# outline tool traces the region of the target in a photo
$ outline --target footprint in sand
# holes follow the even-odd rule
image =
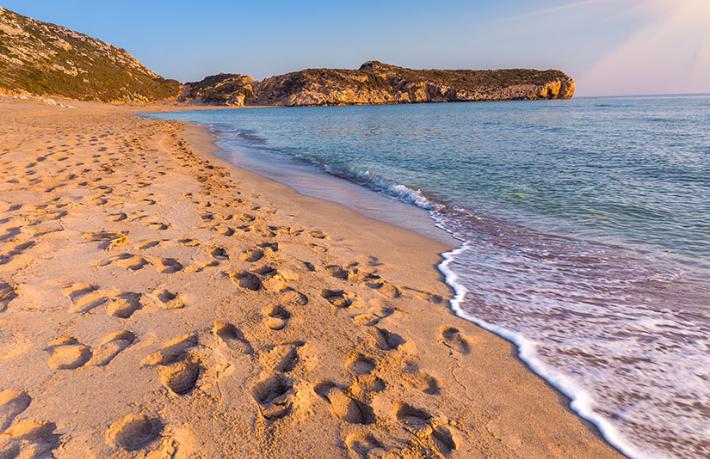
[[[109,314],[113,316],[125,319],[130,317],[134,312],[142,307],[140,300],[141,294],[133,292],[121,292],[117,290],[102,290],[93,285],[84,283],[69,283],[64,285],[64,293],[70,300],[72,304],[69,309],[69,312],[83,314],[87,313],[99,306],[106,305],[106,309]]]
[[[14,287],[10,284],[1,280],[0,281],[0,312],[4,312],[12,301],[17,298],[17,294]]]
[[[157,220],[149,219],[145,219],[143,223],[150,228],[156,230],[160,231],[164,231],[170,228],[170,224],[162,222]]]
[[[308,245],[311,249],[314,252],[320,254],[327,253],[328,249],[325,247],[318,244],[312,243],[308,244]]]
[[[315,272],[316,270],[315,265],[312,263],[307,261],[301,260],[301,262],[303,266],[309,272]]]
[[[210,255],[215,259],[221,261],[226,261],[230,259],[229,255],[227,251],[224,247],[216,247],[212,249],[211,248]]]
[[[351,279],[368,287],[377,291],[389,299],[395,299],[401,297],[402,294],[400,288],[384,280],[380,275],[370,271],[362,271],[356,263],[350,265],[348,273]]]
[[[390,283],[385,282],[381,287],[376,290],[386,297],[390,299],[395,299],[401,297],[401,290],[396,286]]]
[[[345,440],[345,443],[348,448],[356,457],[367,458],[384,457],[386,452],[384,445],[381,441],[376,438],[373,434],[364,432],[356,432],[348,435]]]
[[[49,343],[45,350],[49,352],[50,356],[48,362],[49,366],[55,369],[75,369],[80,367],[87,363],[92,356],[92,352],[90,348],[72,337],[61,337]]]
[[[114,264],[131,271],[138,271],[150,263],[142,256],[129,253],[123,253],[109,258],[100,262],[98,266],[105,267]]]
[[[267,420],[275,420],[285,416],[291,413],[295,391],[291,380],[282,375],[277,374],[255,384],[251,389],[251,393],[258,406],[260,414]]]
[[[150,240],[146,240],[141,242],[136,246],[141,250],[146,250],[157,247],[164,243],[168,241],[167,239],[154,239]]]
[[[234,229],[226,225],[222,225],[221,224],[214,226],[212,229],[219,234],[223,236],[230,237],[234,235],[235,231]]]
[[[142,308],[141,299],[142,294],[133,292],[125,292],[112,295],[107,304],[106,309],[108,314],[122,319],[126,319],[132,316],[135,311]]]
[[[332,413],[340,419],[352,424],[369,424],[375,421],[374,413],[371,407],[364,403],[352,397],[347,393],[346,389],[334,383],[328,381],[319,384],[314,388],[315,392],[328,402]]]
[[[279,244],[276,242],[272,243],[268,242],[264,242],[259,244],[257,248],[243,250],[240,254],[240,258],[244,261],[250,262],[254,262],[258,261],[267,255],[273,254],[279,250]]]
[[[158,371],[161,379],[161,383],[173,393],[177,395],[185,395],[192,391],[196,385],[202,369],[200,362],[195,358],[188,355],[188,350],[198,345],[198,340],[196,335],[185,335],[166,343],[162,349],[146,357],[142,362],[142,366],[149,366],[158,367]]]
[[[397,420],[408,430],[416,434],[418,438],[420,446],[427,445],[431,452],[435,451],[442,455],[447,456],[457,448],[451,430],[444,425],[436,425],[442,422],[440,417],[436,419],[430,413],[425,410],[403,402],[397,402],[394,407],[394,413]]]
[[[453,452],[457,447],[452,434],[450,430],[444,426],[434,427],[428,439],[431,441],[433,448],[446,457]]]
[[[323,231],[319,230],[313,230],[308,233],[311,237],[318,239],[325,239],[327,236]]]
[[[283,289],[279,292],[280,302],[285,305],[298,306],[305,306],[308,302],[308,297],[304,294],[292,288],[288,287]]]
[[[190,392],[195,386],[200,375],[201,369],[199,362],[188,359],[169,365],[159,367],[159,372],[162,384],[169,389],[176,395],[184,395]]]
[[[418,429],[426,426],[432,418],[432,415],[426,411],[403,402],[399,402],[395,404],[394,410],[396,418],[403,424],[408,427]]]
[[[391,315],[395,312],[394,308],[383,306],[377,306],[370,308],[367,312],[354,314],[352,317],[353,320],[356,324],[366,326],[373,326],[378,324],[382,320],[387,317]]]
[[[182,238],[184,239],[179,239],[178,242],[179,243],[187,247],[196,247],[200,245],[200,242],[194,239],[188,238]]]
[[[321,297],[327,300],[331,304],[336,307],[341,308],[346,308],[352,305],[353,301],[347,293],[342,290],[323,289],[321,292]]]
[[[279,251],[279,243],[277,242],[263,242],[258,245],[259,248],[263,251],[265,255],[269,255]]]
[[[0,434],[8,429],[16,417],[23,412],[24,412],[31,402],[31,398],[26,392],[18,390],[5,390],[0,392]]]
[[[56,424],[49,422],[38,422],[30,420],[25,420],[12,424],[0,437],[0,458],[37,458],[54,457],[51,451],[59,446],[59,435],[55,433],[56,428]]]
[[[464,355],[470,353],[470,345],[468,341],[460,332],[457,328],[446,326],[440,328],[440,335],[438,339],[441,343],[453,350]]]
[[[277,271],[274,267],[267,265],[251,271],[260,276],[263,287],[267,290],[279,292],[282,291],[288,287],[289,282],[296,281],[300,278],[295,272],[287,270],[281,271]]]
[[[243,289],[253,291],[259,291],[262,287],[262,283],[260,278],[256,274],[246,271],[242,271],[242,272],[230,274],[231,280],[237,285]]]
[[[343,280],[347,280],[349,276],[349,271],[338,265],[326,265],[325,269],[332,277]]]
[[[376,365],[375,361],[371,358],[358,353],[353,355],[348,359],[346,363],[346,367],[350,369],[355,375],[360,376],[366,375],[371,373],[375,369]]]
[[[116,356],[135,342],[136,337],[131,331],[120,331],[108,335],[103,338],[100,345],[94,349],[92,358],[89,363],[90,365],[101,366],[107,366]]]
[[[12,240],[22,232],[22,228],[20,227],[13,227],[6,229],[4,234],[0,235],[0,242],[8,241]]]
[[[208,268],[213,267],[219,266],[219,262],[216,260],[210,260],[206,261],[198,262],[192,264],[185,268],[185,271],[191,273],[193,272],[196,273],[202,272]]]
[[[126,220],[129,216],[124,212],[118,212],[120,213],[116,213],[110,214],[107,219],[113,222],[118,222]]]
[[[259,359],[263,366],[270,370],[283,373],[287,373],[293,370],[299,362],[299,350],[305,343],[299,341],[297,342],[266,346],[263,351],[259,354]]]
[[[170,291],[164,288],[160,288],[153,291],[150,295],[154,302],[159,305],[160,308],[165,309],[181,309],[185,307],[185,305],[181,298],[179,294]]]
[[[170,274],[183,270],[183,266],[176,258],[158,258],[153,260],[152,261],[156,268],[159,273]]]
[[[246,223],[250,223],[255,221],[258,218],[250,214],[245,214],[247,213],[240,215],[239,218],[242,221]]]
[[[430,303],[440,304],[444,302],[444,298],[440,295],[436,294],[426,291],[417,289],[410,287],[402,287],[414,296],[425,301],[432,302]]]
[[[237,349],[246,354],[253,354],[253,349],[251,345],[240,330],[230,323],[220,322],[215,322],[212,331],[218,337],[229,347],[233,349]]]
[[[146,447],[158,437],[162,430],[163,426],[161,421],[155,418],[151,418],[144,414],[130,414],[110,427],[106,435],[109,445],[113,447],[117,447],[129,451],[137,451]]]
[[[368,394],[372,392],[382,392],[386,387],[385,381],[378,376],[376,370],[377,364],[374,358],[368,356],[358,352],[355,352],[348,357],[344,363],[345,368],[352,374],[352,384],[348,392],[353,396],[364,399],[368,398]]]
[[[406,343],[406,341],[402,336],[379,327],[372,327],[370,331],[374,345],[380,349],[385,351],[389,351],[397,349],[402,345]]]
[[[70,300],[72,304],[68,312],[77,313],[85,313],[103,304],[108,301],[107,296],[94,285],[83,283],[69,283],[64,285],[64,293]]]
[[[21,243],[14,246],[14,247],[4,254],[0,254],[0,265],[4,265],[9,263],[13,261],[17,257],[21,255],[26,251],[36,245],[36,241],[29,241],[27,242]]]
[[[198,345],[198,339],[196,335],[192,334],[188,334],[174,339],[168,342],[159,350],[151,354],[144,358],[141,364],[144,366],[151,367],[163,365],[168,365],[184,359],[188,350]]]
[[[264,251],[260,249],[246,249],[240,253],[240,259],[244,261],[251,262],[255,262],[260,260],[264,255]]]
[[[128,242],[127,232],[111,232],[102,230],[97,232],[86,232],[81,234],[87,241],[100,242],[99,247],[104,250],[108,250],[123,246]]]
[[[266,316],[264,320],[264,323],[266,327],[272,330],[280,330],[286,327],[287,323],[291,316],[291,314],[288,310],[281,306],[272,304],[268,306],[264,312]]]
[[[436,395],[440,393],[440,387],[437,379],[425,372],[419,369],[419,366],[413,362],[405,362],[403,366],[401,375],[403,381],[407,386],[421,391],[430,395]]]

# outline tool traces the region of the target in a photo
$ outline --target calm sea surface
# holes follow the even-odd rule
[[[570,398],[572,409],[598,426],[603,436],[623,452],[634,457],[709,457],[710,447],[710,96],[588,98],[560,101],[440,104],[352,107],[284,108],[170,113],[150,116],[204,123],[216,134],[226,157],[237,151],[243,165],[273,175],[330,174],[427,210],[435,224],[460,241],[460,247],[446,255],[441,268],[457,294],[452,306],[457,313],[517,343],[521,359]]]

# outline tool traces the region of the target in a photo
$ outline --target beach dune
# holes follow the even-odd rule
[[[211,155],[216,150],[205,130],[176,122],[141,119],[135,113],[172,107],[121,107],[77,102],[72,110],[4,99],[0,103],[0,457],[583,457],[614,457],[619,455],[567,408],[564,399],[515,359],[512,345],[451,313],[448,306],[451,293],[435,268],[447,246],[410,232],[366,218],[338,205],[301,196],[284,186],[236,168]]]

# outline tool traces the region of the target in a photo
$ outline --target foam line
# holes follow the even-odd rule
[[[528,339],[521,335],[473,316],[462,309],[462,305],[468,291],[466,287],[458,282],[458,275],[449,265],[455,260],[456,256],[467,250],[469,244],[465,241],[461,246],[451,251],[442,253],[443,260],[438,266],[439,271],[443,274],[446,282],[455,293],[450,301],[450,307],[458,316],[475,324],[501,337],[514,344],[517,350],[517,357],[522,361],[534,372],[570,400],[570,408],[579,416],[595,425],[605,440],[622,454],[635,459],[643,459],[653,457],[628,442],[608,420],[594,411],[594,400],[585,389],[581,387],[565,375],[547,365],[537,357],[537,343]]]

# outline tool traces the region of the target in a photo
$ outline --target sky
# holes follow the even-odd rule
[[[519,68],[560,69],[571,75],[577,83],[577,96],[685,93],[710,93],[710,0],[429,0],[357,0],[250,1],[232,0],[132,0],[110,1],[84,0],[0,0],[1,6],[37,19],[60,24],[126,49],[148,67],[166,77],[190,82],[220,72],[249,74],[257,79],[309,67],[357,68],[363,62],[374,59],[411,68]]]

